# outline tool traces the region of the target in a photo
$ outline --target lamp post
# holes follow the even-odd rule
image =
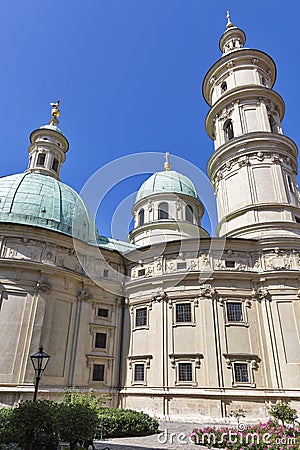
[[[43,351],[43,346],[41,345],[38,352],[33,354],[30,356],[35,372],[36,377],[35,386],[34,398],[32,399],[35,401],[37,400],[38,388],[42,373],[43,373],[49,361],[50,357],[50,356]]]

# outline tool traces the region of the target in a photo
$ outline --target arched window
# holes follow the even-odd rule
[[[221,85],[221,94],[223,94],[227,89],[227,84],[225,80]]]
[[[234,134],[232,121],[233,120],[229,119],[224,123],[224,127],[223,127],[225,135],[225,142],[227,142],[232,139],[234,138]]]
[[[194,221],[194,214],[193,207],[189,205],[186,205],[186,221],[193,223]]]
[[[164,202],[163,202],[159,204],[158,209],[158,219],[160,220],[164,220],[169,218],[169,212],[168,203]]]
[[[141,209],[138,214],[138,226],[140,226],[144,225],[144,209]]]
[[[42,166],[42,168],[45,164],[45,162],[46,154],[40,153],[38,156],[37,162],[37,166]]]
[[[278,127],[276,122],[273,116],[270,115],[269,117],[269,121],[271,132],[278,133]]]

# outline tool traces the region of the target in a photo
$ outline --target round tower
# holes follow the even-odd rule
[[[164,167],[164,171],[155,173],[142,184],[137,194],[135,203],[133,207],[134,228],[129,235],[129,242],[139,245],[146,245],[192,237],[209,237],[208,233],[201,227],[201,219],[204,212],[204,208],[198,197],[197,191],[191,180],[187,177],[171,169],[168,158],[169,154],[167,151]]]
[[[60,108],[59,110],[60,99],[55,103],[51,103],[52,108],[50,121],[48,125],[41,126],[39,129],[33,131],[30,136],[30,140],[31,144],[28,149],[29,155],[29,164],[26,172],[32,172],[51,176],[59,180],[60,178],[60,172],[62,165],[66,158],[65,154],[68,150],[69,146],[68,140],[64,136],[58,127],[59,122],[58,119],[60,115]]]
[[[217,231],[218,236],[253,238],[300,235],[300,207],[298,187],[296,183],[298,150],[295,143],[289,138],[283,135],[281,123],[283,119],[285,110],[284,102],[280,95],[272,89],[276,78],[276,66],[271,57],[261,51],[244,47],[246,37],[243,31],[232,24],[229,13],[227,13],[228,23],[219,43],[222,56],[211,68],[206,75],[203,82],[203,95],[210,107],[206,120],[206,131],[214,142],[215,150],[209,161],[207,170],[216,194],[219,221]]]

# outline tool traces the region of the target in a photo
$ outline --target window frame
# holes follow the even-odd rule
[[[148,314],[149,309],[148,306],[138,306],[140,307],[136,307],[134,313],[134,325],[133,329],[135,330],[144,329],[149,329],[149,312]],[[142,311],[140,310],[145,310],[145,313],[144,318],[146,319],[146,323],[138,324],[137,323],[137,315],[138,311]]]
[[[227,143],[233,139],[235,137],[234,132],[232,119],[228,119],[224,122],[223,127],[224,134],[225,142],[226,143]]]
[[[93,382],[105,383],[106,367],[107,366],[103,363],[99,364],[94,362],[92,365],[92,369],[91,380]],[[103,367],[103,379],[95,379],[94,377],[95,371],[95,367],[99,366],[97,367]]]
[[[133,380],[134,384],[144,384],[146,380],[146,366],[145,362],[137,361],[133,364]],[[136,370],[138,366],[143,368],[143,372],[142,370],[143,375],[142,379],[139,379],[135,376],[137,375]]]
[[[94,343],[94,348],[97,349],[103,350],[107,350],[108,338],[108,337],[106,332],[97,332],[99,331],[95,332]],[[97,345],[97,336],[100,336],[101,334],[101,340],[103,336],[105,336],[104,343],[105,341],[105,346],[101,346]],[[99,342],[98,343],[99,345]]]
[[[46,157],[47,156],[46,153],[40,152],[42,153],[38,153],[36,162],[36,166],[39,167],[44,167],[45,169]],[[39,161],[40,157],[44,157],[43,164],[39,163]]]
[[[192,305],[191,302],[176,302],[175,307],[175,323],[178,324],[189,324],[193,323]],[[184,319],[186,315],[189,315],[190,316],[190,320],[178,320],[179,318],[179,314],[183,314],[182,315]],[[181,311],[180,313],[179,308],[181,307],[185,307],[188,306],[189,311],[187,314],[185,311]]]
[[[195,320],[195,301],[187,299],[181,299],[173,302],[173,327],[191,326],[195,326],[196,325]],[[177,307],[178,306],[182,304],[190,304],[191,321],[187,322],[183,322],[177,321]]]
[[[169,220],[170,218],[169,207],[169,203],[167,202],[160,202],[158,206],[158,220]],[[165,209],[162,208],[162,204],[163,205],[168,207]]]
[[[236,361],[231,365],[233,366],[232,370],[233,376],[233,384],[236,385],[244,385],[248,386],[250,383],[250,378],[251,380],[250,373],[250,366],[248,362],[240,361]],[[237,380],[236,375],[236,367],[238,366],[245,366],[247,370],[247,380],[245,381]]]
[[[137,226],[139,227],[144,225],[145,223],[145,212],[144,208],[141,208],[138,213],[138,221]]]
[[[246,306],[249,307],[249,306],[245,300],[238,298],[228,298],[230,299],[225,299],[225,300],[222,304],[224,307],[224,316],[225,326],[238,326],[249,327],[248,317],[247,312],[247,310]],[[240,304],[241,306],[242,315],[243,321],[235,321],[229,320],[228,309],[228,304]]]

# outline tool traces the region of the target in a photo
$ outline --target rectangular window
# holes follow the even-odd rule
[[[226,303],[227,317],[227,321],[230,322],[244,322],[243,313],[242,303],[238,302],[234,303],[232,302],[228,302]]]
[[[142,269],[138,270],[138,276],[141,277],[139,276],[144,276],[145,274],[145,269]]]
[[[103,274],[104,277],[107,278],[109,277],[109,269],[104,269]]]
[[[135,326],[137,327],[146,326],[147,324],[147,307],[142,307],[144,308],[140,308],[136,309],[136,315]]]
[[[98,348],[102,348],[102,349],[106,348],[107,336],[107,334],[105,333],[96,333],[95,340],[95,347]]]
[[[178,323],[188,322],[192,322],[191,309],[191,303],[180,303],[176,304],[176,322]]]
[[[134,367],[134,381],[145,381],[145,365],[142,363],[136,363]]]
[[[185,270],[186,268],[186,262],[178,262],[177,265],[177,270]]]
[[[233,261],[225,260],[225,267],[228,268],[235,268],[235,261]]]
[[[39,154],[38,157],[37,162],[37,166],[44,166],[45,162],[46,155],[44,154]]]
[[[93,367],[93,375],[92,380],[95,381],[104,381],[104,372],[105,368],[104,364],[94,364]]]
[[[107,308],[98,308],[98,310],[97,314],[100,318],[101,317],[107,318],[108,316],[108,312],[109,312]]]
[[[246,363],[234,363],[234,374],[235,382],[238,383],[249,383],[249,379],[248,364]]]
[[[192,381],[192,363],[179,363],[178,366],[178,375],[179,375],[178,379],[183,382],[186,381]]]

